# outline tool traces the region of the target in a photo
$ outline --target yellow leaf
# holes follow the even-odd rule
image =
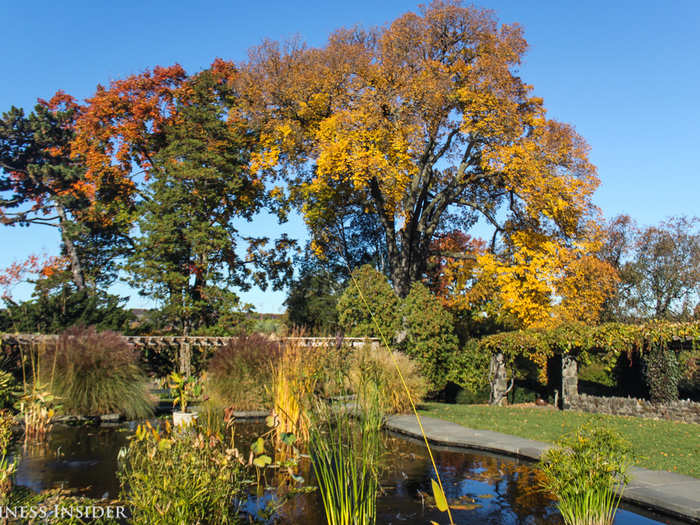
[[[446,498],[444,492],[435,480],[431,479],[433,493],[437,508],[442,512],[448,511],[448,506]]]

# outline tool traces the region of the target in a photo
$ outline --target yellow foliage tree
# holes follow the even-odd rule
[[[337,30],[322,48],[309,48],[297,42],[284,45],[268,42],[251,52],[249,63],[241,65],[237,77],[241,118],[256,124],[262,146],[251,161],[251,170],[286,177],[309,225],[317,251],[347,252],[348,231],[368,224],[381,233],[382,250],[394,290],[404,298],[413,282],[424,278],[436,237],[455,228],[466,232],[481,218],[495,230],[489,251],[495,254],[497,244],[526,250],[513,258],[513,276],[517,266],[528,267],[527,275],[555,274],[568,252],[569,263],[586,257],[587,224],[595,214],[590,198],[599,182],[588,158],[588,146],[571,126],[548,119],[542,101],[518,75],[517,68],[527,45],[519,25],[499,25],[491,12],[449,1],[436,1],[414,13],[409,12],[383,28]],[[552,287],[526,277],[517,280],[527,286],[528,318],[544,319],[540,306]],[[505,297],[516,299],[516,292],[494,255],[484,255],[479,263],[495,270]],[[576,307],[561,306],[572,315]]]

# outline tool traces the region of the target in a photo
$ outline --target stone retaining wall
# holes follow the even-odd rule
[[[568,397],[567,408],[582,411],[615,415],[631,416],[674,420],[683,422],[700,424],[700,403],[687,400],[680,400],[667,403],[653,403],[644,399],[613,397],[601,397],[581,394]]]

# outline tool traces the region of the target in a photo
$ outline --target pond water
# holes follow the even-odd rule
[[[481,452],[467,452],[436,446],[435,456],[456,524],[561,524],[562,520],[551,498],[536,489],[539,472],[529,462]],[[127,444],[127,438],[135,428],[135,422],[111,427],[71,426],[55,426],[45,447],[24,451],[15,482],[36,491],[51,488],[64,488],[86,496],[112,498],[118,497],[119,485],[116,474],[118,450]],[[429,505],[432,468],[424,445],[420,442],[388,435],[387,466],[382,483],[384,491],[377,501],[378,524],[424,525],[432,520],[445,524],[445,516]],[[284,507],[280,516],[274,523],[289,525],[302,523],[312,525],[324,523],[320,497],[313,493],[296,497]],[[615,524],[620,525],[664,523],[677,524],[683,523],[642,510],[626,506],[618,512]],[[248,450],[242,441],[260,433],[266,427],[256,423],[239,423],[237,430],[240,450]]]

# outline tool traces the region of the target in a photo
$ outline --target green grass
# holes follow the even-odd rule
[[[421,406],[420,414],[453,422],[470,428],[491,430],[535,440],[554,442],[563,434],[573,431],[585,422],[595,420],[618,432],[631,444],[634,456],[633,463],[641,467],[684,474],[700,478],[700,425],[663,420],[594,414],[575,411],[564,411],[535,407],[495,407],[479,405],[459,405],[436,403],[426,403]]]

